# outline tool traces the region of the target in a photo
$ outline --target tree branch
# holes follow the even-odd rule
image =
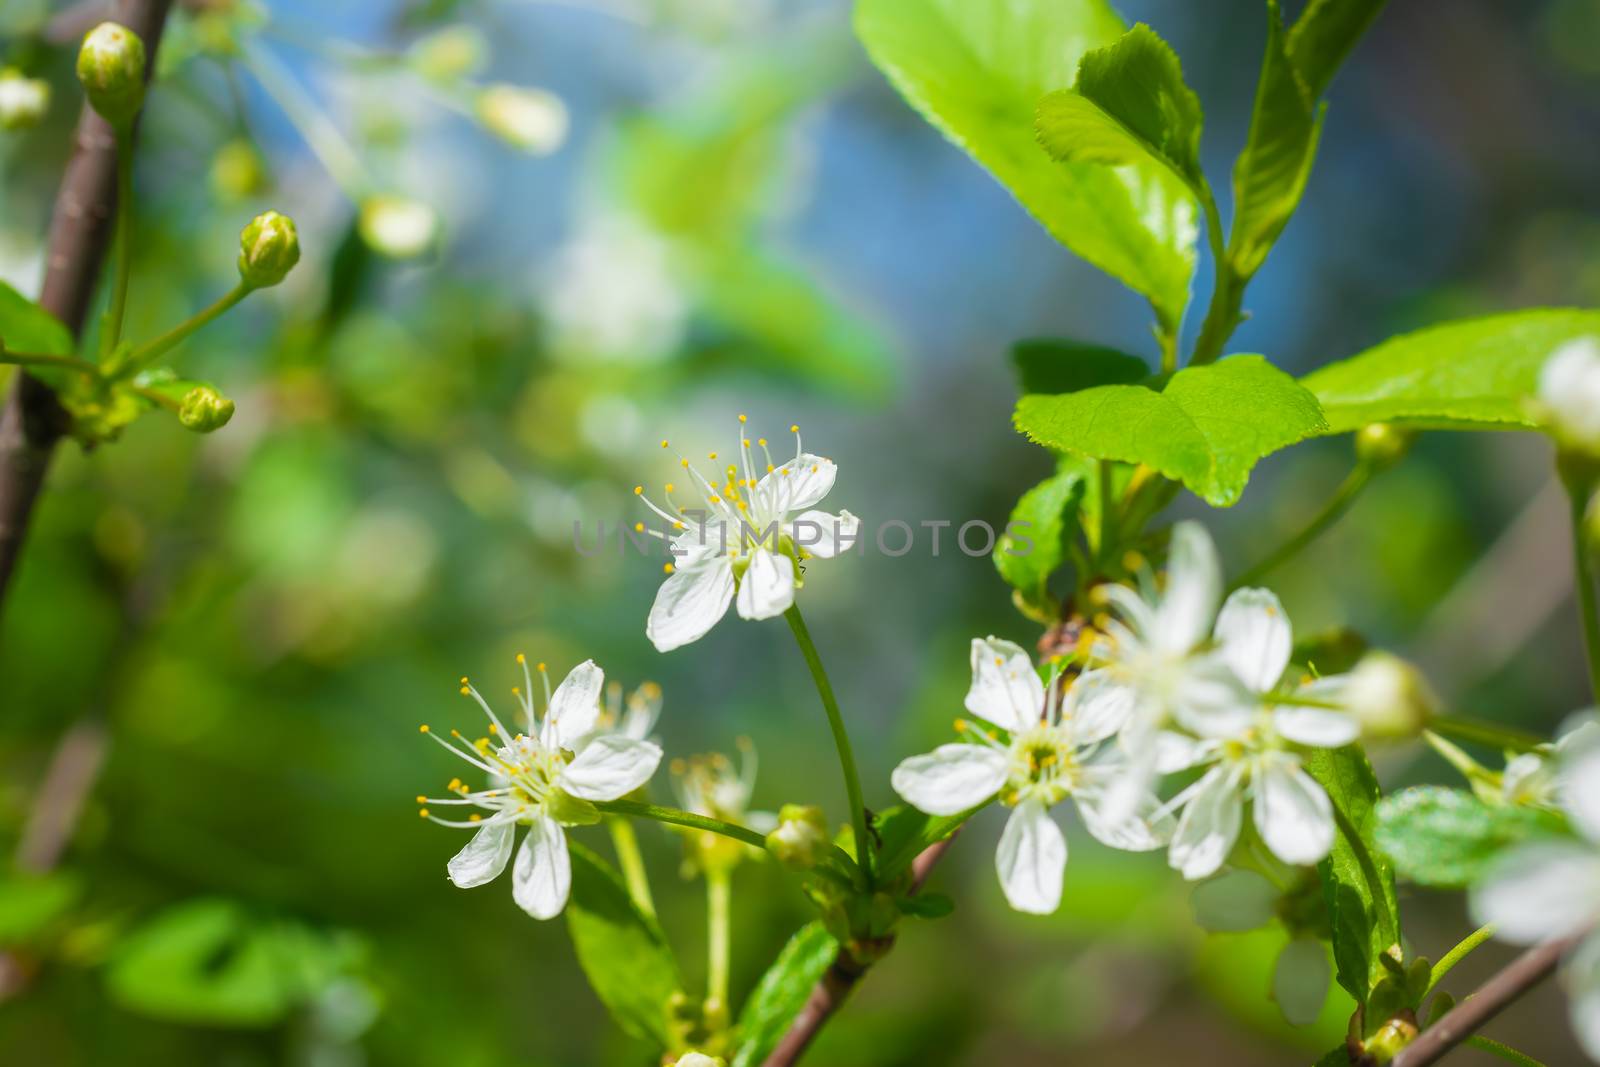
[[[1420,1034],[1391,1061],[1390,1067],[1425,1067],[1436,1062],[1452,1049],[1463,1042],[1510,1004],[1531,989],[1554,971],[1562,957],[1580,938],[1575,936],[1538,945],[1523,953]]]
[[[116,142],[111,127],[85,103],[77,125],[73,153],[67,165],[52,214],[45,275],[39,303],[80,337],[106,252],[115,205]],[[50,388],[20,369],[13,376],[0,415],[0,604],[8,587],[55,445],[68,430],[67,418]],[[171,0],[115,0],[106,15],[139,34],[146,44],[151,70]]]

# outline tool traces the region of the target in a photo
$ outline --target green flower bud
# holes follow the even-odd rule
[[[559,97],[540,89],[498,83],[485,89],[477,96],[476,113],[486,130],[511,146],[533,155],[547,155],[558,149],[565,140],[568,128],[567,108]]]
[[[1355,449],[1358,459],[1379,469],[1388,469],[1404,458],[1416,436],[1415,431],[1408,430],[1386,423],[1375,423],[1363,427],[1355,436]]]
[[[362,237],[371,248],[386,256],[397,259],[413,258],[426,252],[434,243],[438,230],[438,217],[430,206],[420,201],[393,195],[378,195],[368,199],[361,206],[359,228]]]
[[[1365,655],[1346,677],[1339,699],[1360,724],[1364,737],[1373,740],[1402,740],[1418,737],[1438,707],[1438,702],[1427,680],[1416,667],[1400,658],[1384,652],[1372,652]]]
[[[725,1067],[725,1061],[720,1058],[715,1058],[696,1051],[691,1051],[680,1056],[676,1061],[676,1067]]]
[[[829,846],[827,821],[821,809],[817,806],[785,804],[779,812],[779,825],[766,836],[767,849],[784,865],[794,870],[804,870],[813,867],[825,856]]]
[[[14,130],[32,127],[41,121],[48,109],[51,89],[46,81],[29,78],[13,68],[0,68],[0,130]]]
[[[142,107],[145,91],[146,52],[142,40],[128,28],[112,22],[103,22],[85,36],[77,60],[76,70],[90,103],[98,113],[114,126],[126,126]]]
[[[253,288],[263,288],[278,285],[299,261],[300,253],[297,232],[293,220],[275,211],[267,211],[251,221],[241,233],[241,250],[238,266],[242,282]]]
[[[212,161],[209,175],[212,188],[220,199],[237,201],[259,193],[265,186],[265,169],[260,154],[249,140],[241,138],[227,142],[219,148]]]
[[[420,76],[437,83],[455,82],[482,68],[487,48],[483,35],[473,27],[460,25],[446,28],[418,40],[409,50],[409,57],[412,67]]]
[[[179,423],[189,430],[200,433],[211,433],[225,426],[231,419],[235,411],[235,403],[210,386],[198,386],[187,393],[182,401],[178,414]]]

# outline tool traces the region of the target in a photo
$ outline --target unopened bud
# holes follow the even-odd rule
[[[241,250],[238,266],[242,282],[252,288],[263,288],[277,285],[284,279],[301,257],[296,227],[292,219],[275,211],[268,211],[254,218],[241,232]]]
[[[787,804],[780,809],[778,826],[766,836],[767,849],[782,863],[791,869],[802,870],[815,866],[825,855],[829,845],[827,821],[821,809],[815,806]]]
[[[461,25],[446,28],[418,40],[409,51],[411,66],[419,75],[434,82],[445,83],[457,81],[481,68],[487,49],[483,36],[479,31],[469,26]]]
[[[0,72],[0,130],[14,130],[32,127],[41,121],[48,109],[50,95],[49,84],[43,80],[28,78],[14,68],[2,68]]]
[[[85,36],[77,60],[77,75],[93,108],[113,126],[126,126],[142,107],[145,91],[146,52],[142,40],[130,30],[114,22],[103,22]]]
[[[190,430],[200,433],[211,433],[225,426],[231,419],[235,410],[235,403],[210,386],[198,386],[187,393],[181,403],[178,418],[181,425]]]
[[[533,155],[544,155],[554,152],[565,140],[568,128],[568,115],[566,107],[560,98],[544,90],[499,83],[484,89],[477,97],[476,112],[485,129],[509,145]]]
[[[1373,423],[1362,428],[1355,436],[1355,451],[1359,460],[1377,469],[1386,469],[1396,464],[1407,454],[1416,435],[1414,431],[1404,429],[1388,423]]]
[[[1437,710],[1438,702],[1430,686],[1420,670],[1403,659],[1384,652],[1368,652],[1346,677],[1339,696],[1345,707],[1359,722],[1364,736],[1373,740],[1397,740],[1417,737]]]
[[[423,202],[399,196],[379,195],[370,198],[362,204],[359,222],[361,236],[371,248],[386,256],[397,259],[413,258],[425,252],[432,246],[438,232],[438,218],[433,209]]]
[[[726,1067],[723,1059],[709,1056],[703,1053],[691,1051],[680,1056],[676,1062],[676,1067]]]
[[[1552,353],[1542,367],[1539,379],[1537,405],[1542,419],[1562,449],[1600,458],[1600,341],[1593,337],[1583,337],[1564,344]]]
[[[259,193],[265,185],[265,170],[260,154],[249,140],[240,138],[230,141],[221,146],[213,158],[210,169],[211,186],[220,199],[237,201]]]

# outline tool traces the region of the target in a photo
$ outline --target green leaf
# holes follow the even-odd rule
[[[1093,162],[1055,163],[1040,147],[1034,135],[1035,111],[1043,95],[1073,85],[1080,59],[1090,49],[1116,43],[1125,28],[1105,0],[1009,0],[1005,3],[979,3],[968,0],[858,0],[855,27],[874,62],[917,112],[992,173],[1059,242],[1148,298],[1166,332],[1175,331],[1187,302],[1194,267],[1197,211],[1189,190],[1168,168],[1149,159],[1117,169]]]
[[[1359,746],[1353,745],[1336,750],[1316,749],[1305,758],[1305,770],[1323,786],[1331,800],[1358,835],[1359,845],[1351,842],[1342,825],[1330,855],[1317,866],[1329,910],[1337,979],[1356,1001],[1364,1004],[1370,993],[1387,972],[1380,958],[1399,946],[1398,908],[1390,863],[1375,847],[1376,805],[1381,794],[1375,775]]]
[[[165,910],[125,939],[108,964],[105,976],[110,997],[125,1009],[156,1018],[187,1024],[252,1028],[273,1025],[312,998],[353,964],[361,948],[352,938],[321,933],[295,922],[257,917],[236,901],[208,898],[186,902]]]
[[[597,996],[622,1029],[665,1050],[671,1042],[668,1008],[670,999],[682,989],[676,960],[658,924],[635,907],[619,875],[591,851],[568,839],[572,868],[571,895],[565,912],[577,957]]]
[[[1206,182],[1198,160],[1203,118],[1199,100],[1183,80],[1180,63],[1172,49],[1148,26],[1140,22],[1112,45],[1085,53],[1074,88],[1055,91],[1040,100],[1036,121],[1036,135],[1053,158],[1066,163],[1081,161],[1117,165],[1153,160],[1171,169],[1190,189],[1201,190]]]
[[[0,280],[0,339],[6,347],[16,352],[61,355],[72,355],[75,348],[72,336],[67,327],[42,307],[24,297],[8,284]]]
[[[1459,321],[1400,335],[1360,354],[1319,369],[1301,381],[1322,403],[1330,433],[1348,432],[1375,422],[1409,422],[1463,429],[1532,428],[1535,424],[1525,405],[1536,389],[1539,371],[1547,357],[1559,346],[1579,337],[1600,335],[1600,312],[1572,309],[1533,309]]]
[[[1012,349],[1012,357],[1017,369],[1023,393],[1055,393],[1072,392],[1098,385],[1136,383],[1150,376],[1149,368],[1142,359],[1111,348],[1061,340],[1033,339],[1020,342]]]
[[[7,947],[25,943],[35,938],[68,912],[81,895],[83,884],[79,878],[65,872],[31,875],[18,872],[0,879],[0,947]]]
[[[908,869],[917,856],[927,847],[952,835],[964,822],[981,809],[982,805],[953,816],[930,816],[906,805],[896,805],[874,816],[873,828],[880,843],[877,867],[879,881],[886,885]]]
[[[821,979],[837,955],[838,943],[818,921],[803,926],[792,938],[760,980],[743,1007],[737,1025],[740,1043],[730,1067],[753,1067],[765,1061],[805,1004],[812,988]]]
[[[1376,843],[1390,857],[1399,876],[1414,883],[1435,888],[1463,888],[1478,880],[1488,866],[1508,847],[1539,834],[1559,834],[1564,827],[1561,818],[1553,812],[1508,805],[1490,805],[1469,792],[1436,786],[1425,786],[1406,790],[1383,800],[1377,808]]]
[[[1065,562],[1071,527],[1067,517],[1076,510],[1084,488],[1088,464],[1081,457],[1062,457],[1055,474],[1027,491],[1013,508],[1004,533],[997,540],[992,559],[1000,575],[1031,607],[1042,610],[1048,603],[1047,579]]]
[[[1278,0],[1269,0],[1267,7],[1269,25],[1268,38],[1246,144],[1234,167],[1234,227],[1228,245],[1228,255],[1235,273],[1243,279],[1254,276],[1299,203],[1312,168],[1320,126],[1314,99],[1289,57]]]
[[[1384,6],[1385,0],[1311,0],[1289,33],[1288,50],[1312,98],[1320,97],[1346,56]]]
[[[1015,426],[1032,440],[1049,447],[1094,458],[1146,464],[1170,479],[1178,480],[1215,507],[1229,506],[1237,501],[1257,460],[1326,429],[1315,397],[1259,355],[1239,355],[1206,366],[1185,368],[1162,383],[1108,385],[1056,396],[1030,395],[1022,397],[1014,416]]]
[[[931,892],[924,892],[911,896],[897,898],[895,904],[898,910],[905,915],[927,919],[936,919],[946,917],[954,911],[955,905],[951,897],[943,893]]]

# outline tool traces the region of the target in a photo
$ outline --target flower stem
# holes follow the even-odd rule
[[[605,819],[630,897],[637,908],[644,914],[653,918],[655,913],[649,882],[632,824],[625,818],[612,814]]]
[[[1240,310],[1247,281],[1235,272],[1227,255],[1219,210],[1209,190],[1203,188],[1195,191],[1201,200],[1205,214],[1207,239],[1214,265],[1214,287],[1206,315],[1189,362],[1190,367],[1207,365],[1217,359],[1240,321]]]
[[[1492,937],[1495,930],[1494,924],[1487,924],[1474,931],[1451,949],[1435,963],[1431,971],[1428,985],[1422,994],[1425,996],[1434,989],[1455,965],[1471,952]]]
[[[1585,514],[1588,503],[1588,479],[1563,478],[1571,503],[1571,511],[1576,583],[1592,694],[1600,700],[1600,606],[1597,606],[1596,576],[1584,534]]]
[[[244,64],[301,135],[310,149],[345,195],[355,202],[363,199],[371,189],[373,184],[360,157],[328,115],[270,51],[259,47],[247,47],[242,52]]]
[[[23,366],[55,366],[74,370],[93,376],[98,376],[99,372],[98,366],[88,361],[71,356],[53,354],[16,352],[4,347],[3,340],[0,340],[0,364],[9,364]]]
[[[1233,584],[1233,588],[1238,588],[1255,582],[1293,557],[1319,537],[1339,519],[1369,482],[1375,471],[1369,463],[1359,463],[1348,475],[1322,509],[1309,523],[1277,549],[1238,577]]]
[[[673,825],[715,833],[737,840],[756,848],[765,850],[765,837],[755,831],[733,823],[680,810],[637,801],[620,799],[618,800],[593,802],[596,808],[603,812],[649,819]]]
[[[115,165],[116,183],[115,255],[111,305],[106,335],[102,340],[102,349],[106,353],[113,351],[120,340],[124,322],[131,274],[132,250],[131,238],[133,207],[132,182],[132,142],[131,127],[125,124],[116,131]]]
[[[1442,736],[1504,750],[1521,753],[1534,751],[1545,742],[1537,736],[1495,724],[1466,719],[1441,716],[1437,716],[1429,721],[1429,728]]]
[[[1505,1044],[1480,1035],[1474,1035],[1466,1039],[1465,1044],[1491,1054],[1522,1067],[1546,1067],[1541,1062]]]
[[[730,960],[731,898],[730,870],[724,865],[713,865],[706,872],[708,931],[708,963],[706,1013],[708,1017],[724,1018],[728,1009]]]
[[[845,782],[856,843],[856,857],[869,889],[873,884],[873,854],[862,790],[851,744],[830,682],[796,603],[786,609],[785,614],[808,666],[828,717]]]
[[[242,282],[217,301],[194,316],[163,334],[135,348],[124,363],[114,369],[117,376],[125,376],[143,368],[180,343],[202,327],[208,324],[239,303],[253,290]]]

